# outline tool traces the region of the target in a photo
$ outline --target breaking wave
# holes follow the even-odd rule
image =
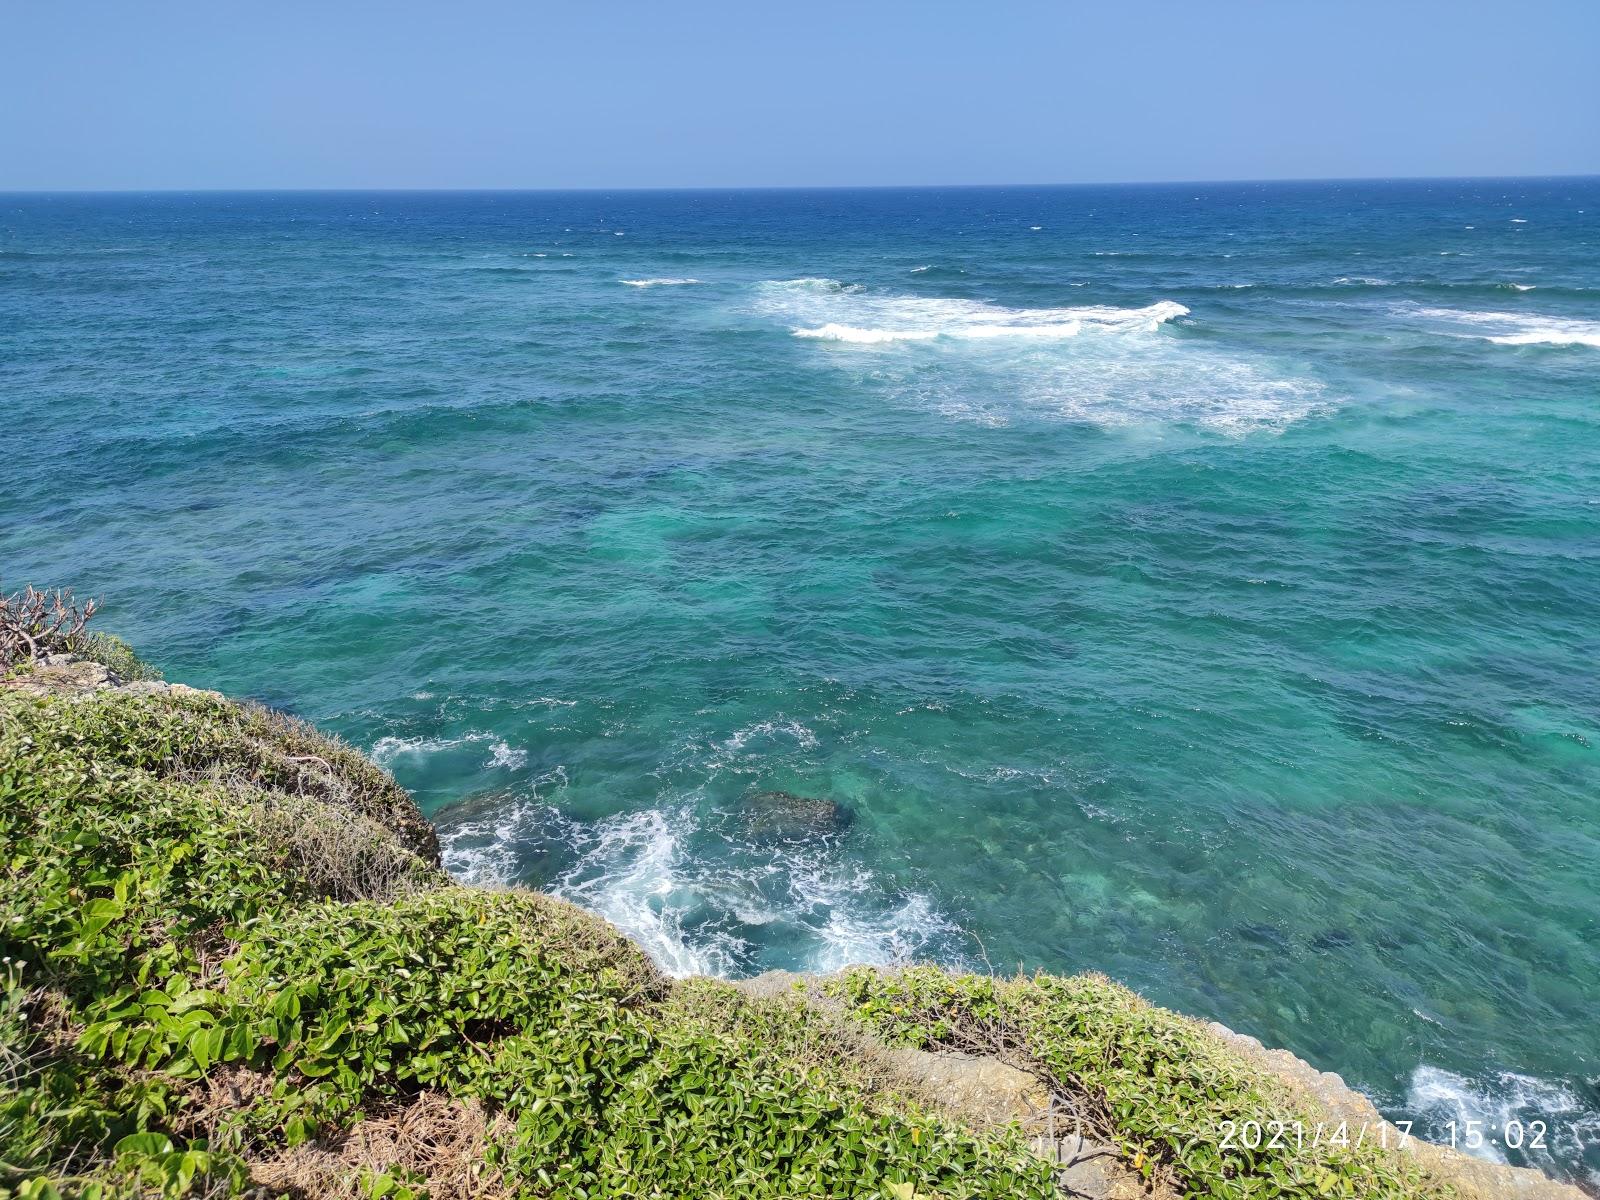
[[[729,814],[699,812],[690,800],[588,820],[568,816],[555,803],[568,784],[560,770],[542,777],[524,794],[499,793],[465,802],[436,816],[446,870],[466,883],[503,885],[525,880],[527,864],[541,864],[538,886],[606,918],[639,944],[662,969],[673,975],[743,976],[780,964],[824,973],[854,963],[886,964],[917,959],[960,960],[963,937],[960,927],[925,894],[888,883],[842,847],[843,833],[774,844],[748,835]]]
[[[1537,1167],[1558,1177],[1569,1175],[1561,1163],[1585,1163],[1579,1169],[1590,1188],[1600,1187],[1600,1154],[1585,1160],[1585,1148],[1600,1152],[1600,1112],[1586,1102],[1568,1085],[1513,1072],[1502,1072],[1489,1079],[1477,1080],[1424,1064],[1412,1072],[1404,1107],[1431,1127],[1433,1140],[1448,1139],[1448,1125],[1456,1124],[1458,1148],[1490,1161]],[[1482,1137],[1481,1144],[1468,1146],[1468,1122],[1474,1122]],[[1517,1134],[1507,1137],[1507,1125],[1521,1126]],[[1507,1147],[1511,1140],[1521,1140],[1521,1148]],[[1543,1136],[1535,1136],[1535,1122],[1540,1124]]]
[[[624,285],[642,289],[665,286],[682,286],[702,283],[700,279],[689,277],[663,277],[659,278],[627,279],[618,281]]]
[[[1151,331],[1166,322],[1189,314],[1186,306],[1165,300],[1142,307],[1078,306],[1054,308],[1009,308],[981,301],[876,293],[828,279],[802,279],[763,284],[757,304],[762,311],[797,323],[791,332],[798,337],[863,344],[939,339],[982,340],[1001,338],[1048,339],[1074,337],[1081,333]]]
[[[1600,347],[1600,321],[1577,319],[1529,313],[1512,313],[1409,306],[1401,310],[1403,314],[1420,317],[1453,336],[1481,338],[1496,344],[1511,346],[1543,345]]]
[[[828,355],[825,361],[836,368],[869,370],[865,383],[897,399],[994,426],[1025,417],[1062,417],[1105,425],[1179,421],[1230,433],[1280,426],[1310,413],[1321,401],[1321,383],[1258,357],[1233,355],[1199,338],[1172,334],[1163,328],[1190,312],[1184,305],[1166,299],[1135,307],[1099,305],[1015,308],[973,299],[927,297],[870,289],[823,277],[764,282],[754,290],[753,309],[762,318],[784,325],[795,338],[847,347],[882,347],[885,353]]]

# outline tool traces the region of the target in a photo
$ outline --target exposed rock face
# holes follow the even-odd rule
[[[0,679],[0,685],[33,695],[85,693],[119,687],[133,694],[197,694],[222,699],[220,693],[162,681],[145,681],[125,682],[101,663],[67,654],[53,654],[38,660],[29,671]]]
[[[920,1094],[981,1127],[1004,1126],[1015,1120],[1028,1130],[1044,1132],[1048,1122],[1049,1092],[1034,1075],[994,1058],[955,1052],[934,1052],[904,1047],[887,1050],[885,1057],[897,1075],[916,1081]]]
[[[119,682],[104,665],[91,661],[75,659],[66,655],[52,655],[38,661],[29,672],[0,679],[0,684],[29,694],[40,695],[56,693],[81,693],[118,686]]]
[[[833,800],[806,797],[782,791],[755,792],[744,799],[740,812],[741,825],[747,835],[762,843],[803,842],[843,832],[851,822],[852,814]]]
[[[1112,1147],[1097,1142],[1074,1129],[1067,1115],[1052,1112],[1049,1091],[1035,1075],[990,1056],[900,1048],[887,1051],[885,1059],[903,1086],[958,1117],[965,1124],[979,1129],[1018,1124],[1029,1137],[1032,1151],[1057,1163],[1062,1184],[1068,1194],[1102,1200],[1160,1200],[1161,1193],[1152,1193]]]

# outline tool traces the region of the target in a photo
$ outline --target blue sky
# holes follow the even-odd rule
[[[546,4],[528,0],[12,0],[0,30],[0,189],[73,188],[781,186],[1600,173],[1600,0],[1373,0],[1118,0],[990,3],[670,0]]]

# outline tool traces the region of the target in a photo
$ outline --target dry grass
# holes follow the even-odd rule
[[[410,795],[391,776],[352,747],[294,717],[256,704],[235,705],[240,717],[242,741],[257,750],[263,765],[275,768],[275,790],[316,800],[330,808],[354,812],[388,829],[404,847],[428,863],[439,863],[439,839],[431,824],[422,817]]]
[[[502,1173],[486,1161],[491,1141],[509,1132],[510,1124],[505,1118],[490,1116],[477,1101],[455,1099],[436,1092],[424,1092],[407,1104],[357,1122],[335,1139],[305,1143],[267,1159],[250,1162],[250,1182],[275,1194],[285,1194],[310,1200],[366,1200],[365,1179],[374,1174],[397,1171],[418,1180],[430,1200],[497,1200],[513,1193]]]
[[[429,1090],[406,1101],[380,1108],[342,1131],[292,1147],[239,1146],[232,1126],[236,1115],[270,1096],[279,1080],[271,1074],[231,1065],[214,1070],[192,1090],[180,1127],[185,1136],[205,1138],[214,1146],[234,1146],[248,1167],[251,1190],[263,1195],[288,1195],[307,1200],[368,1200],[370,1176],[386,1173],[402,1174],[424,1189],[429,1200],[498,1200],[511,1194],[502,1174],[487,1161],[492,1140],[509,1134],[509,1121],[488,1113],[478,1101],[457,1099]]]
[[[344,901],[371,900],[387,902],[443,886],[449,882],[445,873],[402,846],[388,829],[349,808],[331,806],[321,801],[260,790],[242,806],[248,820],[267,844],[280,849],[289,871],[328,898]]]

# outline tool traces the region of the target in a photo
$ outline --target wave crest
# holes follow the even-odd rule
[[[1499,345],[1514,346],[1542,345],[1600,347],[1600,321],[1527,313],[1512,313],[1409,306],[1400,310],[1403,315],[1415,315],[1453,336],[1480,338]]]
[[[964,298],[932,297],[869,289],[831,279],[810,278],[762,283],[754,291],[752,310],[797,338],[878,352],[825,354],[818,360],[843,369],[869,358],[872,372],[861,384],[903,401],[988,425],[1003,425],[1022,415],[1063,417],[1104,425],[1179,421],[1233,434],[1282,425],[1310,413],[1318,404],[1323,385],[1300,370],[1282,368],[1259,356],[1231,352],[1203,337],[1157,336],[1162,327],[1190,312],[1183,304],[1165,299],[1134,308],[1099,305],[1023,308]]]
[[[982,301],[873,293],[838,281],[811,279],[765,285],[757,305],[765,312],[794,322],[790,331],[797,337],[862,345],[938,340],[1049,339],[1073,338],[1088,332],[1123,333],[1152,331],[1167,322],[1189,314],[1187,307],[1166,299],[1142,307],[1074,306],[1051,308],[1010,308]]]

